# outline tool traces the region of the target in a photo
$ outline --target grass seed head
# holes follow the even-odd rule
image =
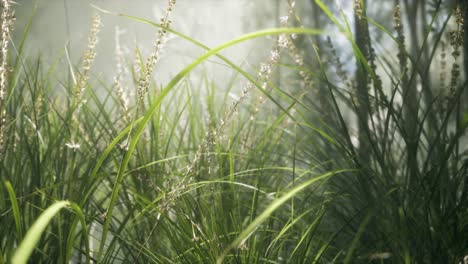
[[[88,37],[88,41],[87,48],[84,53],[82,59],[81,73],[79,74],[79,78],[76,85],[75,92],[75,101],[79,104],[83,103],[84,95],[89,78],[90,71],[91,67],[94,62],[96,55],[96,48],[98,41],[98,34],[100,30],[101,24],[101,19],[100,15],[96,13],[93,18],[90,30]]]
[[[143,102],[145,97],[148,92],[151,80],[152,75],[155,67],[160,58],[161,53],[167,41],[167,32],[166,28],[170,28],[172,21],[168,19],[173,10],[176,0],[169,0],[164,16],[160,20],[160,24],[163,28],[158,29],[156,40],[153,44],[154,48],[151,54],[147,59],[138,82],[137,95],[139,101]]]
[[[10,35],[13,28],[13,24],[15,20],[14,12],[11,8],[11,0],[4,0],[0,3],[3,9],[1,15],[1,36],[0,53],[1,57],[0,66],[0,155],[4,145],[5,129],[7,118],[6,103],[8,80],[9,67],[8,66],[8,50]]]

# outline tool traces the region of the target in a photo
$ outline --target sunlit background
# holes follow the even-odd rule
[[[16,40],[20,39],[35,4],[37,8],[28,37],[26,52],[32,58],[39,54],[42,60],[49,64],[60,58],[61,63],[76,65],[86,47],[88,33],[93,13],[100,12],[102,19],[102,27],[98,37],[97,55],[93,70],[94,74],[102,74],[101,78],[111,78],[114,71],[116,39],[117,35],[125,56],[129,64],[135,56],[138,47],[144,60],[149,54],[158,29],[149,25],[116,15],[101,13],[98,9],[135,16],[157,23],[164,14],[168,1],[124,0],[59,0],[37,1],[18,1],[16,8],[17,21],[15,28]],[[278,26],[278,15],[286,9],[278,10],[283,6],[276,0],[259,0],[255,1],[241,0],[205,0],[189,1],[179,0],[171,15],[172,28],[206,45],[212,47],[251,31]],[[165,83],[184,66],[203,53],[203,50],[186,41],[176,37],[170,36],[157,67],[155,78],[156,83]],[[273,43],[273,38],[247,42],[226,50],[223,54],[235,62],[248,67],[264,57]],[[218,60],[204,65],[211,78],[219,81],[229,77],[233,72],[225,67],[220,67]],[[69,53],[70,61],[65,60]],[[262,49],[254,48],[263,46],[267,47]]]

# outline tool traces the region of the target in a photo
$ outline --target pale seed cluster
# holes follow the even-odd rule
[[[348,75],[344,69],[342,68],[344,67],[339,56],[338,57],[337,51],[330,37],[328,36],[327,35],[326,43],[328,46],[331,52],[332,56],[332,62],[336,70],[336,73],[338,77],[343,83],[347,85],[350,89],[353,85],[352,81],[349,79]]]
[[[153,51],[146,61],[141,75],[138,83],[137,94],[138,99],[143,102],[144,99],[148,91],[151,79],[151,76],[154,70],[156,64],[160,58],[160,54],[164,46],[167,41],[167,28],[169,28],[171,24],[171,20],[169,20],[170,15],[177,0],[168,0],[168,6],[165,12],[165,15],[160,19],[160,23],[162,27],[158,30],[156,40],[154,43],[154,47]]]
[[[125,69],[123,65],[124,61],[123,56],[124,58],[123,52],[120,45],[120,35],[121,33],[118,27],[116,27],[115,32],[115,38],[116,48],[115,52],[116,60],[116,75],[114,78],[114,86],[116,90],[117,96],[118,101],[124,115],[125,121],[130,122],[129,109],[129,99],[126,88],[124,85],[124,77]]]
[[[446,45],[445,41],[441,41],[440,48],[441,46],[440,61],[440,87],[444,88],[445,86],[446,76],[447,60]]]
[[[447,74],[447,55],[446,42],[442,40],[441,39],[440,45],[441,49],[439,57],[440,57],[440,66],[439,83],[439,87],[440,95],[442,95],[444,99],[447,99],[447,88],[446,84]],[[438,110],[438,111],[442,116],[444,112],[445,114],[446,108],[446,104],[444,100],[437,100],[436,102],[436,106]]]
[[[361,1],[359,0],[354,0],[353,3],[353,8],[356,16],[360,21],[362,18],[363,10],[361,5]]]
[[[76,86],[75,91],[75,99],[77,104],[81,104],[83,100],[84,95],[87,85],[89,79],[90,69],[95,59],[96,55],[96,48],[98,40],[97,36],[100,30],[101,24],[101,18],[99,14],[94,14],[91,27],[88,37],[88,43],[87,48],[83,55],[82,60],[82,65],[81,69],[82,71],[79,76]]]
[[[101,26],[101,19],[100,15],[96,13],[93,17],[90,30],[88,37],[88,41],[87,48],[83,54],[82,58],[81,67],[81,71],[76,82],[75,87],[73,92],[74,98],[74,104],[80,109],[82,105],[86,100],[84,100],[84,96],[90,75],[90,71],[91,67],[94,62],[96,55],[96,49],[98,41],[98,34],[100,30]],[[86,141],[89,141],[88,133],[81,122],[79,122],[79,118],[76,112],[72,115],[72,120],[77,126],[78,130],[73,132],[81,134]],[[75,140],[71,139],[65,146],[73,151],[77,151],[81,145]]]
[[[0,54],[1,58],[0,67],[0,157],[4,144],[4,140],[6,121],[6,103],[8,80],[8,74],[9,70],[8,65],[8,48],[11,30],[12,30],[14,21],[14,13],[11,9],[11,0],[3,0],[1,3],[2,7],[1,20],[1,35]]]
[[[461,53],[459,49],[463,46],[464,30],[464,24],[463,13],[461,7],[457,6],[455,10],[455,14],[457,29],[450,32],[450,44],[453,49],[452,56],[455,62],[452,66],[451,74],[450,87],[450,97],[454,97],[459,84],[459,78],[461,74],[460,66],[458,62]]]
[[[305,64],[304,63],[304,57],[300,50],[296,46],[294,42],[296,35],[289,35],[291,36],[287,36],[287,41],[285,47],[288,51],[295,64],[301,68],[304,68]],[[301,77],[304,87],[309,87],[313,85],[312,79],[311,79],[310,75],[305,72],[304,70],[300,70],[299,72],[299,76]],[[282,17],[284,18],[280,20],[281,27],[282,26],[286,27],[289,21],[289,17],[292,17],[294,14],[294,10],[295,2],[293,2],[289,5],[288,16]],[[281,46],[281,43],[278,44]]]
[[[397,57],[398,57],[401,69],[404,70],[407,68],[407,55],[405,47],[405,38],[402,20],[401,15],[401,9],[400,4],[397,4],[395,8],[394,17],[394,27],[397,33],[397,38],[399,46],[398,47],[399,49]]]
[[[273,67],[278,63],[280,58],[280,54],[282,50],[291,48],[295,45],[291,39],[295,37],[285,34],[281,34],[277,39],[275,44],[270,52],[270,55],[267,61],[260,64],[260,68],[258,74],[258,79],[261,83],[261,87],[263,90],[270,91],[268,83],[271,79]],[[294,12],[295,2],[291,2],[288,8],[288,14],[279,18],[281,27],[287,27],[290,19]],[[256,115],[259,111],[260,105],[264,105],[265,99],[262,95],[256,98],[254,110],[249,120],[254,120]],[[241,98],[239,99],[239,103],[244,100],[247,95],[255,86],[249,82],[244,89]],[[298,54],[296,59],[303,62],[302,57]],[[237,104],[236,107],[235,111],[237,111]]]

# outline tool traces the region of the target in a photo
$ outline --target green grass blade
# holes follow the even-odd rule
[[[320,0],[315,0],[315,2],[322,10],[334,23],[340,30],[340,31],[344,32],[345,31],[344,27],[333,14],[324,3]]]
[[[217,261],[218,264],[222,263],[224,259],[228,254],[232,250],[236,248],[249,238],[262,223],[269,218],[270,215],[283,204],[287,201],[306,188],[311,185],[317,182],[328,178],[336,174],[345,172],[350,170],[340,170],[336,171],[332,171],[313,178],[295,187],[269,205],[266,209],[245,228],[240,234],[224,251],[218,258]]]
[[[98,160],[88,179],[88,185],[83,185],[83,188],[88,188],[87,194],[83,197],[81,206],[82,205],[84,205],[87,200],[87,199],[91,194],[93,192],[94,188],[90,188],[90,186],[94,183],[96,183],[95,178],[100,169],[104,162],[107,158],[116,145],[132,130],[134,126],[140,122],[142,118],[139,118],[119,133],[108,146]]]
[[[355,251],[358,247],[359,240],[360,240],[367,226],[373,215],[372,216],[372,211],[369,211],[360,225],[359,228],[354,236],[349,249],[347,253],[343,262],[344,263],[351,263],[352,257]]]
[[[24,239],[21,243],[18,248],[15,252],[12,258],[12,263],[19,264],[27,263],[28,260],[41,236],[54,216],[62,209],[70,206],[72,204],[68,201],[57,201],[43,212],[32,226],[28,231]]]
[[[71,208],[75,212],[81,223],[82,229],[82,233],[84,241],[86,257],[86,263],[90,263],[90,251],[88,234],[88,230],[86,222],[85,216],[80,208],[77,204],[73,203],[70,204]],[[67,262],[70,261],[74,247],[74,238],[75,234],[74,230],[76,225],[73,225],[70,230],[69,236],[67,240],[66,251],[67,252],[66,259]]]
[[[13,214],[15,222],[17,233],[17,240],[20,241],[23,237],[23,232],[21,222],[21,216],[15,192],[10,182],[6,180],[5,185],[8,193],[12,206]]]

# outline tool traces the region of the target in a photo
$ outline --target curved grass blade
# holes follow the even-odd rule
[[[8,193],[12,206],[13,214],[15,222],[17,233],[17,239],[19,242],[23,238],[23,234],[21,222],[21,216],[15,192],[10,182],[6,180],[5,185]]]
[[[83,229],[81,231],[83,236],[85,247],[86,259],[86,263],[90,263],[90,255],[91,257],[89,240],[88,233],[89,235],[85,217],[81,209],[77,204],[71,202],[70,206],[75,212],[81,223]],[[70,261],[72,255],[72,251],[74,247],[74,240],[75,232],[74,232],[76,225],[74,221],[74,225],[71,226],[69,235],[67,240],[66,251],[66,262]]]
[[[57,201],[43,212],[28,231],[25,237],[14,254],[11,261],[16,264],[25,264],[28,260],[41,236],[54,216],[62,209],[71,206],[71,203],[68,201]]]
[[[242,231],[239,235],[223,252],[218,258],[216,263],[221,264],[230,251],[236,248],[249,238],[262,223],[268,219],[270,215],[284,203],[309,186],[317,182],[328,178],[336,174],[345,172],[350,170],[339,170],[326,173],[313,178],[303,183],[298,185],[279,198],[273,202],[256,218]]]
[[[348,251],[343,262],[344,263],[350,263],[353,255],[358,246],[359,241],[361,238],[367,226],[373,215],[372,216],[372,211],[369,211],[366,215],[364,219],[361,223],[352,241]]]

